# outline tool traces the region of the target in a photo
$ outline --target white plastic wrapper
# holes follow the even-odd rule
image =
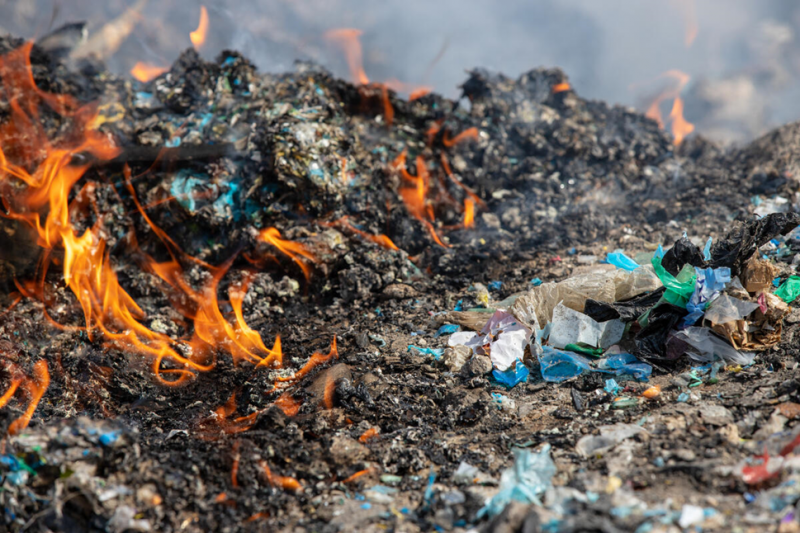
[[[548,341],[551,346],[561,349],[570,344],[584,343],[588,345],[605,349],[620,341],[624,333],[625,325],[621,320],[615,320],[599,323],[587,316],[560,304],[553,311],[552,327]]]

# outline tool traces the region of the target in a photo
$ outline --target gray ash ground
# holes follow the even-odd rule
[[[432,94],[411,102],[390,95],[395,119],[387,128],[379,88],[359,89],[310,64],[283,75],[260,75],[245,58],[229,51],[209,63],[187,50],[168,73],[143,86],[110,76],[98,65],[84,64],[76,73],[40,52],[33,55],[35,78],[41,87],[103,104],[110,119],[102,126],[124,149],[119,162],[99,162],[83,179],[95,181],[105,232],[121,282],[147,314],[147,325],[178,338],[189,333],[154,276],[143,270],[129,236],[134,233],[141,249],[163,261],[167,253],[137,211],[123,182],[121,160],[132,164],[135,191],[153,219],[188,253],[216,265],[239,253],[220,294],[266,245],[255,241],[256,230],[272,226],[314,249],[320,259],[308,284],[295,264],[281,256],[261,268],[244,303],[245,319],[269,344],[280,333],[287,367],[295,370],[336,336],[340,355],[334,366],[323,365],[290,389],[303,408],[291,419],[273,406],[272,376],[221,356],[218,366],[180,389],[158,386],[145,362],[76,333],[57,331],[43,318],[41,303],[26,299],[0,318],[0,352],[27,370],[42,357],[49,362],[53,380],[28,430],[4,442],[6,456],[22,459],[31,471],[1,462],[0,527],[10,531],[408,531],[455,530],[540,531],[549,511],[515,504],[493,522],[475,517],[512,460],[511,447],[550,443],[558,470],[554,484],[598,497],[574,501],[557,531],[632,531],[650,519],[641,512],[618,513],[620,490],[651,506],[693,504],[718,509],[716,530],[725,531],[778,528],[768,509],[748,505],[745,493],[754,492],[732,470],[745,458],[760,452],[755,441],[792,425],[796,411],[780,420],[775,405],[800,401],[795,334],[800,317],[791,314],[780,344],[741,372],[722,372],[718,383],[701,385],[690,403],[675,403],[680,387],[673,382],[689,362],[650,380],[664,388],[661,397],[626,410],[612,410],[601,379],[586,376],[557,385],[543,383],[535,367],[528,382],[506,392],[517,408],[500,411],[490,393],[500,390],[481,374],[455,373],[407,349],[409,344],[438,347],[436,313],[473,305],[471,284],[503,281],[494,301],[529,288],[530,279],[561,280],[585,268],[578,258],[623,248],[632,254],[671,244],[685,232],[698,239],[721,236],[735,217],[752,212],[751,196],[795,198],[797,183],[798,126],[792,124],[744,148],[724,151],[698,136],[675,148],[669,136],[641,114],[551,89],[567,79],[558,69],[536,69],[514,80],[478,71],[470,73],[458,103]],[[437,229],[451,247],[437,247],[423,225],[408,213],[396,191],[403,184],[389,165],[405,148],[412,175],[418,154],[429,168]],[[650,432],[601,457],[583,458],[573,449],[578,439],[604,425],[645,419]],[[214,431],[208,421],[235,391],[239,416],[263,410],[252,429],[233,436]],[[7,305],[14,277],[32,276],[36,257],[17,235],[7,245],[20,248],[0,261]],[[458,178],[486,202],[473,229],[458,228],[465,193],[442,171],[441,156],[445,154]],[[48,279],[55,303],[49,309],[60,322],[82,324],[80,309],[54,270]],[[387,234],[403,252],[386,250],[330,223],[344,216],[368,234]],[[295,477],[303,486],[297,493],[270,486],[258,463],[265,460],[276,475]],[[452,476],[463,460],[481,470],[481,483],[457,484]],[[474,126],[479,137],[447,148],[444,140]],[[333,410],[322,407],[327,373],[336,380]],[[14,402],[0,412],[1,433],[24,407]],[[165,145],[175,147],[174,156],[153,165],[152,155]],[[219,152],[192,157],[195,145],[216,146]],[[357,438],[372,427],[380,434],[363,445]],[[203,273],[189,269],[189,281],[197,285]],[[8,120],[8,104],[0,101],[0,120]],[[441,126],[429,143],[428,130],[441,119]],[[345,479],[365,469],[372,471],[347,484]],[[389,494],[369,490],[379,484],[392,487]],[[61,119],[47,115],[57,136]],[[3,51],[20,43],[1,39]],[[237,488],[231,473],[238,455]],[[164,201],[188,192],[182,201]]]

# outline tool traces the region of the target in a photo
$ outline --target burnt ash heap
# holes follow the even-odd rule
[[[570,390],[531,382],[511,394],[541,415],[530,423],[496,412],[487,378],[474,374],[450,375],[405,347],[430,335],[429,313],[452,308],[471,283],[506,278],[505,293],[523,289],[530,278],[563,279],[575,264],[547,260],[573,246],[588,254],[605,246],[671,243],[684,228],[702,235],[723,233],[728,220],[747,211],[751,194],[792,194],[797,127],[786,126],[780,150],[769,137],[741,150],[724,152],[697,136],[676,149],[656,123],[631,110],[582,99],[572,91],[552,92],[566,77],[557,69],[536,69],[515,80],[481,71],[471,72],[459,103],[431,94],[408,103],[389,92],[394,117],[388,128],[380,88],[357,88],[314,65],[299,64],[292,74],[261,74],[241,55],[229,51],[208,63],[190,49],[164,75],[144,85],[113,77],[97,65],[83,64],[76,72],[37,51],[31,57],[38,86],[101,104],[102,127],[124,149],[117,161],[99,162],[84,178],[98,181],[98,207],[106,218],[105,233],[121,282],[146,312],[149,327],[178,336],[189,333],[153,276],[142,271],[130,235],[145,252],[164,259],[165,250],[139,215],[122,179],[122,163],[132,165],[136,194],[154,221],[189,254],[218,265],[238,252],[260,250],[253,231],[275,225],[285,237],[307,243],[321,259],[307,288],[298,269],[283,257],[258,273],[245,301],[245,320],[266,339],[281,333],[288,367],[297,368],[316,350],[324,352],[333,334],[339,338],[340,364],[315,371],[292,390],[294,398],[305,402],[295,418],[269,407],[249,431],[234,437],[204,432],[203,422],[236,391],[238,414],[267,408],[275,400],[270,376],[231,365],[229,358],[182,389],[165,389],[155,384],[145,365],[76,333],[55,331],[42,318],[39,304],[25,300],[0,319],[2,354],[28,370],[40,357],[50,361],[54,377],[28,434],[10,445],[31,464],[49,463],[26,483],[0,493],[7,526],[16,531],[27,523],[74,531],[126,530],[142,518],[164,530],[312,529],[330,531],[367,524],[418,529],[472,521],[486,494],[466,489],[466,500],[453,505],[423,497],[431,464],[446,486],[461,460],[497,475],[507,460],[496,456],[512,442],[545,442],[571,449],[580,434],[556,431],[567,420],[592,428],[602,422],[571,410]],[[421,155],[432,176],[436,229],[453,247],[439,248],[421,223],[410,216],[396,192],[402,183],[390,164],[405,149],[410,173],[417,176],[414,159]],[[366,516],[359,501],[345,497],[352,486],[341,481],[363,469],[401,477],[394,505],[409,512]],[[445,176],[441,157],[445,154],[457,178],[486,201],[473,229],[458,228],[465,192]],[[674,433],[657,435],[632,474],[640,487],[650,484],[648,465],[677,438]],[[608,496],[578,509],[574,527],[595,522],[628,530],[638,524],[598,516]],[[271,487],[258,467],[260,459],[305,485],[298,495]],[[403,252],[388,251],[330,223],[344,216],[368,234],[387,234]],[[67,308],[58,318],[82,323],[73,300],[52,271],[53,307]],[[679,469],[660,474],[702,491],[721,490],[720,481],[701,472],[684,476]],[[32,275],[36,254],[2,261],[7,277]],[[719,447],[727,457],[743,453],[713,435],[702,435],[697,447]],[[737,394],[752,395],[756,370],[734,377]],[[796,396],[797,383],[777,385],[788,371],[758,383]],[[334,410],[321,410],[326,379],[334,376]],[[475,126],[479,137],[448,148],[444,141]],[[381,436],[367,447],[356,440],[370,427],[379,427]],[[574,386],[588,394],[603,385],[590,375]],[[0,430],[20,414],[18,408],[4,409]],[[724,404],[744,418],[747,408],[728,398]],[[59,118],[47,115],[54,137],[62,130]],[[559,460],[582,466],[583,460],[567,451]],[[198,286],[205,274],[191,269],[187,281]],[[583,491],[590,483],[578,475],[568,483]],[[600,411],[608,398],[597,396],[586,403]],[[249,263],[240,253],[230,278]],[[0,50],[10,50],[20,42],[0,38]],[[64,475],[68,464],[82,466],[81,475]],[[624,416],[635,422],[645,408],[635,408]],[[7,103],[0,103],[0,120],[8,120]],[[237,487],[232,486],[232,465],[238,464]],[[101,487],[125,487],[111,495]],[[164,146],[171,147],[162,159],[155,158]]]

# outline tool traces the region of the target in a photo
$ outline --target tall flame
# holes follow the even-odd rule
[[[328,30],[324,35],[325,39],[341,48],[344,54],[353,82],[362,85],[369,84],[369,79],[366,74],[363,67],[363,55],[361,43],[359,38],[363,33],[361,30],[349,28]]]
[[[282,239],[279,230],[274,227],[263,229],[259,234],[259,240],[270,244],[294,261],[301,269],[307,281],[310,281],[311,269],[302,258],[313,263],[317,261],[316,256],[303,244],[288,240]]]
[[[689,75],[678,70],[673,69],[663,73],[657,78],[669,78],[674,80],[672,87],[669,87],[660,93],[653,101],[648,108],[645,114],[648,118],[655,120],[662,129],[665,125],[661,109],[661,104],[666,101],[672,99],[673,101],[672,109],[669,117],[671,130],[673,134],[673,143],[676,145],[680,144],[686,136],[694,130],[694,125],[686,120],[683,115],[683,101],[680,94],[691,78]]]
[[[424,225],[435,242],[442,247],[449,248],[439,237],[432,223],[433,219],[433,210],[427,203],[427,197],[429,186],[429,175],[425,160],[420,154],[416,159],[417,176],[411,175],[406,168],[407,150],[403,151],[392,163],[392,168],[398,171],[407,184],[400,187],[398,191],[409,213]]]
[[[186,303],[178,308],[195,322],[192,340],[184,343],[152,330],[143,324],[145,313],[120,284],[102,236],[103,218],[97,212],[95,224],[79,234],[72,225],[72,220],[81,210],[81,198],[93,199],[95,184],[89,181],[73,201],[69,201],[70,191],[89,169],[90,163],[74,164],[76,154],[82,154],[81,161],[112,159],[120,152],[108,137],[90,128],[96,114],[91,106],[81,108],[69,97],[45,93],[36,87],[31,74],[29,56],[32,45],[28,44],[0,58],[3,95],[10,104],[12,118],[0,128],[0,183],[10,192],[1,196],[8,216],[28,224],[37,231],[39,245],[45,249],[38,283],[19,284],[20,291],[43,301],[45,275],[56,247],[63,249],[62,273],[65,284],[73,293],[84,314],[85,327],[62,327],[85,330],[89,339],[102,341],[106,346],[145,357],[151,361],[154,374],[162,384],[175,386],[193,378],[196,372],[213,369],[217,349],[231,354],[235,362],[248,361],[257,365],[282,365],[279,339],[272,350],[266,348],[257,333],[244,324],[242,303],[249,279],[246,275],[239,289],[231,288],[230,299],[236,320],[230,324],[220,311],[216,288],[233,261],[219,267],[202,264],[212,272],[211,279],[199,290],[193,289],[183,278],[180,261],[188,261],[171,239],[150,220],[136,198],[130,179],[130,170],[125,168],[126,183],[140,213],[167,247],[174,259],[165,263],[157,263],[145,255],[147,268],[168,284],[174,292],[181,294]],[[73,132],[61,144],[52,144],[47,138],[39,120],[39,107],[43,102],[63,116],[72,119]],[[28,187],[11,194],[8,185],[10,179],[21,180]],[[28,384],[34,399],[42,387]],[[34,168],[32,172],[13,160],[19,160]],[[35,383],[43,383],[43,375],[40,371]],[[45,211],[48,215],[42,220],[40,213]]]
[[[198,26],[196,30],[190,33],[190,39],[195,49],[198,50],[203,46],[206,40],[209,26],[209,19],[207,10],[205,6],[201,5],[200,17]]]

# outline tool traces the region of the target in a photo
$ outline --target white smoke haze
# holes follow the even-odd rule
[[[290,71],[295,59],[318,61],[339,76],[350,78],[341,50],[322,39],[324,31],[344,27],[361,29],[366,74],[375,82],[393,78],[412,84],[429,85],[446,96],[457,97],[467,69],[482,67],[514,77],[536,66],[560,67],[567,73],[575,90],[584,97],[646,109],[665,82],[651,81],[666,70],[677,69],[692,77],[683,92],[686,118],[697,125],[696,132],[721,142],[744,142],[780,124],[800,118],[800,101],[798,97],[800,4],[792,0],[506,0],[254,0],[222,1],[150,0],[135,31],[106,62],[113,71],[125,74],[138,60],[167,65],[190,44],[188,33],[196,28],[201,3],[207,6],[210,16],[210,35],[201,55],[212,59],[224,48],[239,50],[266,72]],[[87,20],[91,34],[134,3],[117,0],[0,0],[0,30],[31,39],[67,22]],[[687,46],[687,35],[696,24],[696,38]]]

